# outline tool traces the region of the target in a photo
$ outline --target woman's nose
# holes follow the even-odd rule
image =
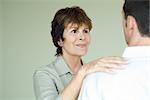
[[[84,33],[80,33],[79,36],[79,40],[84,40],[85,38]]]

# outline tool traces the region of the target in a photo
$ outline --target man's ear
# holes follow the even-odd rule
[[[134,17],[129,15],[126,20],[126,27],[129,34],[131,34],[135,32],[136,29],[137,31],[137,25],[136,21]]]
[[[61,38],[58,42],[57,42],[60,47],[64,46],[63,45],[63,42]]]

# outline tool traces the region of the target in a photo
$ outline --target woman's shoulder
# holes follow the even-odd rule
[[[36,68],[35,73],[36,74],[43,74],[43,73],[51,76],[55,76],[56,77],[57,76],[58,78],[61,70],[62,69],[64,68],[61,66],[66,66],[66,65],[62,57],[60,57],[62,56],[58,57],[49,64],[47,65],[43,65],[39,67]]]
[[[38,76],[42,74],[45,74],[49,76],[57,76],[57,72],[55,68],[55,61],[51,62],[51,63],[46,65],[42,65],[36,68],[34,72],[34,76]]]
[[[55,64],[51,63],[46,65],[42,65],[38,67],[37,67],[35,71],[45,71],[50,72],[54,70],[54,65]]]

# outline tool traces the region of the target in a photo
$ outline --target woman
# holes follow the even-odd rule
[[[54,61],[50,64],[46,66],[44,66],[35,71],[34,78],[34,86],[36,98],[38,100],[76,100],[80,91],[83,79],[89,74],[95,72],[108,72],[108,73],[113,71],[113,69],[118,69],[119,67],[118,65],[125,63],[125,62],[122,58],[116,57],[106,57],[97,59],[86,64],[83,64],[82,61],[81,57],[85,55],[87,53],[89,42],[90,44],[90,34],[89,34],[92,27],[92,25],[91,21],[84,11],[81,8],[77,7],[69,7],[71,8],[67,8],[61,9],[56,13],[52,22],[52,29],[51,33],[54,45],[57,47],[56,54],[57,57],[55,61]]]

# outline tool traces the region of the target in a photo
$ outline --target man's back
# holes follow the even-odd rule
[[[79,100],[150,100],[150,55],[149,50],[150,52],[150,46],[146,46],[148,47],[141,47],[131,48],[126,49],[124,56],[130,58],[129,63],[129,64],[122,66],[126,69],[120,70],[118,70],[115,74],[97,73],[89,75],[85,80],[83,84],[83,86],[81,90],[81,94],[79,96]]]

